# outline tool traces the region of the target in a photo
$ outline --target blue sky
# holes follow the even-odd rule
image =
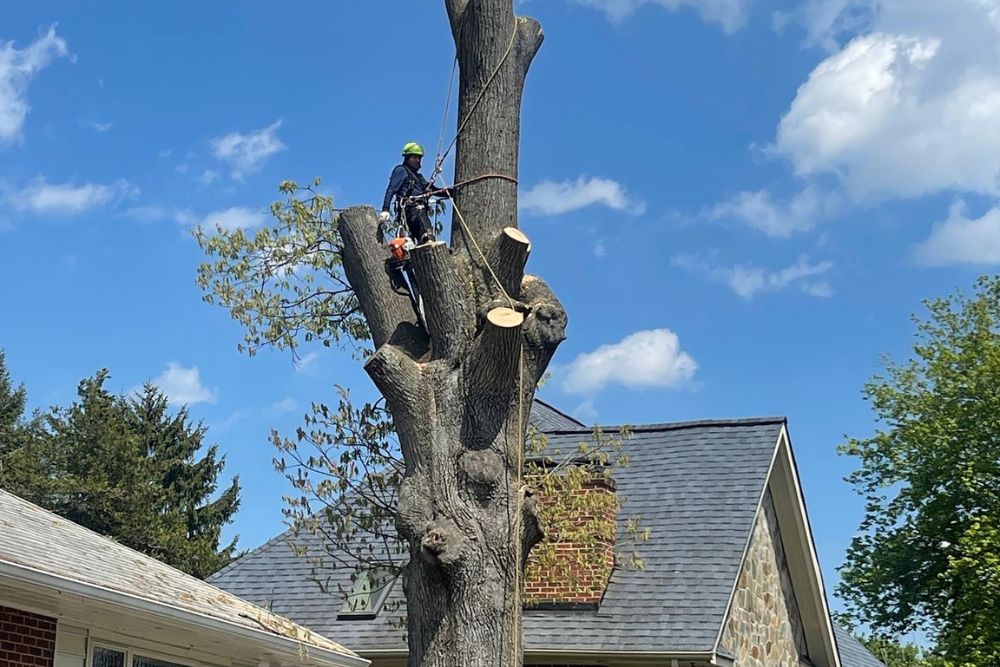
[[[864,436],[874,427],[860,387],[879,367],[879,354],[906,355],[919,300],[965,287],[1000,263],[1000,40],[1000,3],[990,0],[926,3],[862,0],[527,0],[518,9],[540,18],[548,36],[529,76],[523,119],[521,226],[535,243],[529,270],[547,278],[568,307],[571,328],[541,396],[564,409],[605,424],[787,414],[829,590],[862,506],[842,479],[854,464],[834,453],[845,434]],[[254,547],[280,530],[284,480],[271,470],[270,428],[291,434],[311,401],[335,400],[333,384],[349,386],[362,399],[374,390],[349,354],[307,347],[301,366],[281,352],[246,358],[235,350],[242,333],[223,310],[203,304],[193,278],[201,255],[189,232],[196,224],[261,225],[280,180],[321,178],[340,206],[378,201],[404,141],[436,145],[453,53],[441,0],[298,3],[294,11],[263,2],[87,3],[67,0],[9,3],[0,10],[0,342],[15,378],[26,383],[33,407],[68,403],[82,378],[108,367],[114,389],[125,391],[151,378],[206,423],[244,485],[243,507],[234,528],[242,547]]]

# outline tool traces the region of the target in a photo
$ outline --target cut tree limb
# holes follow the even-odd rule
[[[459,279],[457,268],[446,244],[435,242],[415,247],[410,254],[410,259],[423,301],[425,320],[432,343],[434,359],[456,359],[472,337],[474,321],[469,297]]]

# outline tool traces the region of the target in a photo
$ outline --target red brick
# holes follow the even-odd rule
[[[55,637],[57,624],[56,620],[29,612],[8,607],[0,607],[0,667],[52,667],[54,659]]]

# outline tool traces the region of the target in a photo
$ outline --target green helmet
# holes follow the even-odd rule
[[[424,156],[424,150],[421,144],[414,142],[406,143],[401,151],[403,156],[413,155]]]

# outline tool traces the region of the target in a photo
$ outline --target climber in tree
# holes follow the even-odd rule
[[[424,149],[419,143],[409,142],[402,149],[403,162],[393,169],[385,195],[382,208],[381,221],[386,224],[390,219],[391,206],[395,203],[397,220],[401,215],[406,222],[409,233],[414,242],[420,244],[435,241],[428,211],[428,198],[426,194],[435,189],[433,183],[427,181],[420,172]],[[447,190],[436,191],[436,196],[447,198],[451,193]]]

